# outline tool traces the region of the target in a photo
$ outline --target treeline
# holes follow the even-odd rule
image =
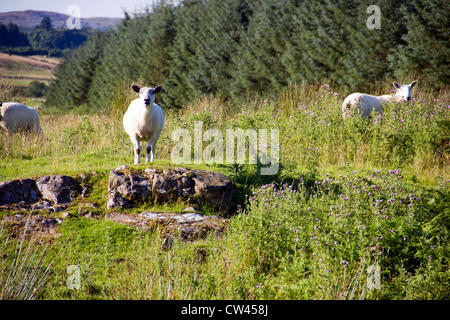
[[[409,1],[377,0],[376,5],[380,11],[379,28],[371,28],[376,21],[375,11],[367,10],[375,1],[303,0],[186,0],[175,4],[170,1],[160,1],[144,12],[131,16],[127,14],[116,30],[92,35],[84,45],[71,52],[57,69],[56,78],[47,98],[48,104],[68,109],[84,104],[94,108],[106,107],[117,85],[139,81],[142,86],[162,84],[165,90],[163,106],[180,107],[188,101],[206,94],[218,95],[236,102],[256,94],[277,94],[285,86],[298,82],[330,81],[348,91],[363,90],[386,80],[421,76],[430,88],[439,89],[449,84],[449,22],[450,2],[443,0],[415,0]]]
[[[31,31],[27,32],[19,30],[18,26],[12,23],[5,25],[0,23],[0,49],[2,52],[26,55],[33,54],[44,54],[50,56],[62,56],[70,50],[76,48],[86,41],[90,30],[84,29],[54,29],[50,18],[46,17]]]

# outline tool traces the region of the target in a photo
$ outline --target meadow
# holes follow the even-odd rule
[[[122,116],[134,95],[125,82],[114,89],[108,109],[89,113],[81,106],[68,114],[49,108],[41,111],[40,116],[45,138],[24,134],[7,137],[3,132],[0,141],[0,181],[51,174],[91,174],[92,189],[87,199],[80,200],[67,209],[72,217],[61,224],[55,237],[22,243],[20,235],[13,238],[5,221],[1,232],[2,271],[20,263],[31,266],[37,263],[42,271],[53,261],[33,298],[42,299],[383,299],[448,299],[450,295],[449,245],[450,209],[450,119],[449,92],[421,91],[420,81],[410,104],[388,105],[382,114],[373,114],[371,118],[352,117],[344,120],[340,109],[344,96],[340,90],[325,83],[292,85],[284,88],[278,97],[259,96],[237,106],[216,96],[205,96],[187,104],[181,109],[165,109],[166,123],[156,151],[156,160],[152,167],[171,168],[171,152],[176,143],[170,138],[173,130],[183,128],[193,133],[194,122],[202,121],[204,130],[214,128],[224,132],[229,129],[279,129],[280,165],[277,175],[265,176],[260,174],[261,164],[187,164],[182,166],[224,172],[236,185],[234,200],[236,212],[229,216],[230,224],[225,235],[218,237],[212,234],[204,240],[185,242],[176,238],[170,251],[162,247],[163,238],[160,233],[134,229],[105,220],[108,174],[110,170],[124,164],[134,167],[146,168],[146,164],[134,166],[131,143],[122,126]],[[79,266],[81,283],[78,290],[67,286],[69,265]],[[95,219],[85,218],[81,213],[84,202],[95,203]],[[13,248],[31,246],[30,253],[46,249],[46,256],[17,254]],[[3,297],[12,283],[4,271],[0,281],[0,292]],[[13,215],[19,212],[1,211],[2,215]],[[177,210],[168,206],[156,210]],[[386,83],[379,93],[392,86]],[[127,214],[135,214],[140,209],[134,209]]]
[[[0,53],[0,81],[3,83],[7,83],[14,86],[27,86],[32,81],[40,81],[48,84],[53,77],[54,68],[60,63],[60,59],[41,56],[31,56],[25,57],[16,55],[12,55],[4,53]]]

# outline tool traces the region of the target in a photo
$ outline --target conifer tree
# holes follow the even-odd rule
[[[97,32],[93,32],[90,36],[89,40],[83,45],[74,50],[64,58],[64,61],[57,66],[55,73],[55,77],[50,86],[51,90],[48,90],[47,100],[46,103],[67,110],[71,109],[82,104],[88,103],[89,99],[89,92],[93,76],[96,72],[96,67],[102,53],[104,34]]]
[[[287,84],[288,76],[286,68],[282,62],[282,57],[286,49],[286,41],[292,34],[291,19],[295,11],[296,1],[288,0],[281,0],[279,1],[265,1],[252,3],[251,8],[252,14],[248,28],[243,36],[239,50],[237,54],[233,56],[235,79],[232,88],[232,94],[235,100],[247,96],[255,95],[260,92],[264,92],[264,94],[274,93]]]
[[[427,85],[436,89],[442,88],[450,83],[450,21],[449,17],[450,7],[450,2],[445,0],[414,0],[402,6],[402,10],[405,16],[405,26],[407,31],[403,36],[404,43],[398,46],[396,52],[390,57],[392,65],[396,75],[401,77],[422,75],[427,81]]]

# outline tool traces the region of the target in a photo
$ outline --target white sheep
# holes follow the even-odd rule
[[[352,112],[351,110],[357,108],[360,114],[364,117],[369,116],[374,109],[376,113],[377,112],[383,112],[383,105],[389,102],[407,102],[411,100],[411,90],[417,83],[417,81],[413,81],[410,85],[401,85],[396,82],[393,82],[394,87],[398,90],[392,95],[375,96],[367,94],[359,93],[354,93],[347,96],[343,103],[342,110],[345,119],[347,113]]]
[[[27,131],[36,131],[41,134],[43,134],[43,131],[40,125],[39,116],[36,110],[19,103],[13,102],[9,102],[0,104],[0,126],[4,128],[8,133],[8,134],[15,133],[22,130]]]
[[[160,106],[155,103],[155,94],[160,92],[162,89],[161,85],[154,88],[146,87],[141,88],[133,84],[132,89],[139,94],[139,98],[133,100],[124,115],[123,122],[124,128],[128,135],[129,135],[134,147],[135,163],[136,164],[140,163],[140,140],[147,141],[147,155],[146,162],[154,162],[156,144],[163,128],[165,119],[163,111]]]

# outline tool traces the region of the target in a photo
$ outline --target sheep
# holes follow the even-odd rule
[[[9,136],[12,133],[16,133],[22,130],[31,131],[36,131],[43,135],[43,131],[40,125],[39,116],[36,110],[19,103],[15,102],[8,102],[0,104],[0,126],[4,128],[7,132]]]
[[[389,102],[409,102],[411,99],[411,89],[416,86],[417,82],[418,81],[414,81],[408,85],[401,85],[396,82],[393,82],[393,86],[398,90],[392,95],[388,95],[376,96],[360,93],[354,93],[347,96],[343,103],[342,109],[344,120],[347,112],[356,107],[359,109],[359,113],[364,117],[370,116],[372,109],[379,113],[383,112],[383,105]]]
[[[133,144],[134,150],[134,164],[140,163],[140,140],[147,141],[147,153],[146,162],[153,162],[155,157],[155,152],[156,144],[163,128],[165,119],[163,111],[160,106],[155,103],[155,94],[160,92],[162,89],[161,85],[154,88],[148,87],[140,87],[136,85],[132,85],[132,90],[139,94],[139,98],[132,101],[124,115],[123,120],[123,125]]]

